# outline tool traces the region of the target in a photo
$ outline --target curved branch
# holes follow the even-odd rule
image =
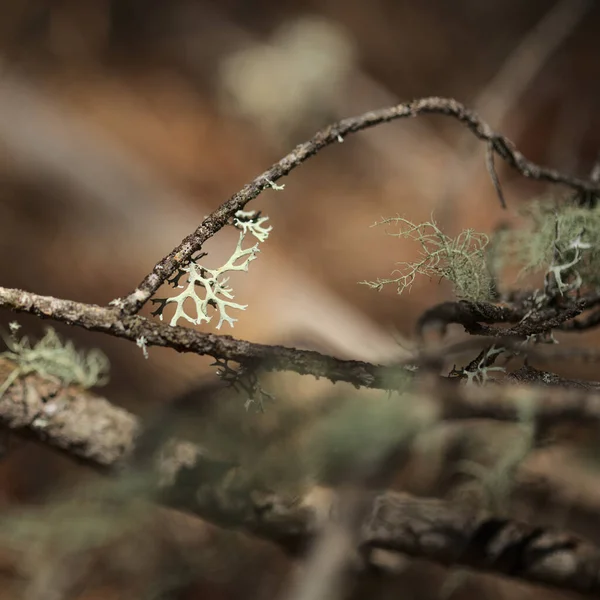
[[[367,112],[360,116],[344,119],[320,131],[308,141],[298,145],[295,149],[249,183],[206,218],[194,232],[189,235],[165,257],[157,263],[150,274],[146,276],[134,291],[118,302],[124,316],[137,313],[166,280],[182,266],[187,264],[193,254],[200,250],[205,242],[227,224],[233,215],[267,188],[324,148],[343,139],[350,134],[402,118],[415,117],[422,114],[438,114],[454,118],[467,127],[476,138],[487,143],[488,164],[493,164],[493,154],[497,155],[523,176],[531,179],[564,185],[581,193],[600,193],[600,184],[596,181],[569,176],[558,171],[540,166],[530,161],[517,151],[509,139],[496,133],[476,114],[457,101],[449,98],[430,97],[416,100],[391,107]],[[490,175],[497,191],[500,186],[493,168]]]
[[[448,324],[461,324],[469,334],[508,338],[514,337],[521,338],[550,331],[555,328],[570,329],[568,321],[579,315],[590,306],[591,300],[582,298],[563,306],[542,308],[534,311],[524,306],[501,306],[484,302],[462,301],[450,301],[441,303],[430,308],[424,312],[417,322],[417,334],[422,335],[425,329],[430,326],[439,326],[444,332]],[[482,323],[493,324],[516,323],[512,327],[504,329],[482,325]]]

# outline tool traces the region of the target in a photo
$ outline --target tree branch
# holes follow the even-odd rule
[[[418,116],[422,114],[437,114],[452,117],[467,127],[476,138],[487,143],[487,163],[492,166],[494,153],[523,176],[531,179],[564,185],[580,193],[600,193],[600,184],[596,181],[583,179],[563,174],[556,170],[542,167],[530,161],[517,151],[509,139],[496,133],[476,114],[454,99],[429,97],[366,113],[339,121],[320,131],[310,140],[299,145],[291,152],[245,186],[206,218],[194,232],[189,235],[165,257],[159,261],[133,292],[118,301],[123,315],[136,314],[166,280],[182,266],[186,265],[194,254],[202,248],[203,244],[227,224],[234,215],[267,188],[324,148],[343,139],[350,134],[398,119]],[[491,167],[491,178],[504,206],[504,201],[495,169]]]
[[[390,365],[378,365],[362,361],[340,359],[314,351],[254,343],[228,336],[200,332],[194,329],[153,322],[139,315],[120,318],[118,310],[35,294],[21,290],[0,287],[0,308],[32,314],[44,319],[48,318],[74,326],[134,341],[144,337],[146,346],[158,346],[171,348],[179,352],[190,352],[253,367],[258,365],[265,371],[286,371],[327,379],[333,382],[346,382],[356,386],[386,390],[404,389],[412,373],[405,368],[405,363]],[[420,320],[420,328],[428,322],[438,320],[443,323],[459,322],[472,333],[479,332],[480,322],[516,321],[524,316],[518,311],[485,303],[461,302],[447,302],[432,308]],[[446,358],[454,353],[477,348],[482,345],[473,340],[443,349],[442,353],[424,354],[408,361],[411,365],[438,368],[441,356]],[[526,335],[515,328],[505,330],[489,328],[498,342],[510,348],[514,346],[514,338]],[[449,384],[452,397],[448,399],[446,409],[452,411],[456,386]],[[544,325],[558,310],[548,309],[542,316]],[[521,350],[539,358],[547,358],[533,348]],[[487,388],[476,387],[478,398],[487,397]],[[495,419],[492,399],[488,399],[489,415]],[[470,398],[468,388],[461,388],[465,398]],[[498,397],[499,392],[495,390],[491,396]],[[560,318],[569,313],[563,311]],[[592,389],[592,382],[586,389]],[[445,416],[452,417],[449,411]]]
[[[374,498],[370,517],[363,526],[364,542],[371,547],[399,551],[412,556],[423,557],[448,565],[459,565],[594,595],[600,590],[600,553],[598,548],[568,534],[491,516],[485,512],[475,513],[471,510],[440,500],[414,498],[406,494],[384,493]]]
[[[0,287],[0,307],[27,313],[133,341],[144,338],[146,346],[157,346],[168,347],[181,352],[189,352],[244,364],[260,364],[261,369],[272,371],[286,371],[326,378],[333,382],[344,381],[357,386],[382,389],[395,389],[406,382],[407,371],[400,366],[383,366],[355,360],[342,360],[316,352],[286,347],[260,344],[239,340],[230,336],[203,333],[191,328],[168,325],[151,321],[139,315],[120,318],[118,309],[108,308],[45,296],[38,295],[20,290]]]
[[[377,548],[400,552],[451,566],[457,565],[585,593],[600,593],[600,549],[569,534],[531,526],[440,500],[416,498],[407,494],[388,492],[368,492],[366,496],[366,516],[360,528],[359,545],[366,550]],[[190,512],[202,518],[230,528],[240,528],[280,544],[291,552],[301,550],[314,538],[328,520],[336,518],[336,506],[319,506],[309,494],[301,498],[288,496],[264,489],[257,489],[236,466],[212,459],[199,447],[189,442],[160,440],[157,444],[156,479],[160,501],[169,506]],[[35,375],[28,375],[12,384],[0,399],[0,423],[17,433],[43,442],[103,471],[117,471],[124,467],[134,451],[142,427],[135,416],[90,393],[75,387],[64,387]],[[483,390],[487,398],[480,398],[479,407],[487,407],[495,391],[497,406],[512,397],[513,413],[525,392],[537,400],[540,413],[557,417],[561,396],[543,388],[506,387],[477,389],[478,395],[467,393],[471,405]],[[600,394],[585,404],[584,395],[568,392],[564,403],[580,399],[579,408],[598,417],[600,413]],[[0,379],[4,379],[15,366],[3,359],[0,363]],[[455,397],[455,408],[465,397],[459,392]],[[448,398],[442,394],[442,406]]]
[[[455,323],[463,326],[467,332],[473,335],[481,335],[490,337],[517,338],[524,338],[528,336],[544,333],[556,328],[567,330],[575,330],[575,326],[569,327],[569,321],[597,303],[597,296],[587,298],[582,298],[565,304],[561,306],[554,306],[533,310],[531,306],[522,304],[513,306],[509,305],[501,306],[485,302],[476,302],[463,300],[443,302],[426,310],[417,322],[417,332],[420,336],[429,325],[437,325],[444,331],[448,325]],[[513,327],[503,329],[481,324],[495,324],[516,323]]]

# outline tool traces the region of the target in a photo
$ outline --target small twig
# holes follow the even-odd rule
[[[492,142],[488,142],[486,149],[486,163],[487,169],[501,204],[502,208],[506,208],[506,203],[499,178],[495,167],[494,156],[494,150]]]
[[[528,365],[526,365],[508,375],[509,379],[522,384],[532,384],[559,387],[566,389],[578,389],[588,391],[600,391],[600,383],[598,382],[564,378],[550,372],[540,370]]]
[[[529,318],[506,330],[500,330],[488,327],[482,327],[482,335],[494,335],[506,337],[514,336],[519,337],[525,337],[547,333],[559,327],[564,323],[577,316],[585,309],[585,305],[582,301],[578,301],[573,305],[562,308],[553,308],[543,309],[532,314]]]
[[[421,316],[417,322],[416,330],[419,335],[423,334],[424,330],[430,326],[438,326],[444,331],[449,324],[462,324],[469,333],[480,333],[482,328],[481,323],[493,324],[504,323],[517,323],[526,315],[527,311],[524,307],[498,306],[490,303],[461,300],[457,302],[453,301],[444,302],[427,309]]]

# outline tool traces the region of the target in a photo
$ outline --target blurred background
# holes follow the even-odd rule
[[[421,96],[451,96],[477,111],[493,128],[509,137],[533,161],[582,176],[589,174],[600,149],[600,5],[590,0],[485,1],[329,0],[220,0],[1,0],[0,33],[0,285],[102,305],[133,290],[151,268],[216,207],[295,146],[332,121]],[[468,227],[489,233],[501,224],[514,221],[518,206],[548,190],[497,164],[509,209],[503,212],[485,168],[484,149],[453,120],[433,116],[393,123],[350,137],[313,158],[282,181],[284,191],[268,190],[248,206],[269,216],[274,231],[247,273],[232,278],[237,301],[249,306],[229,333],[243,339],[311,348],[341,357],[383,362],[408,355],[413,345],[414,322],[425,308],[451,296],[449,287],[424,279],[400,297],[390,288],[378,293],[357,282],[389,276],[396,263],[416,257],[418,247],[369,226],[382,217],[400,215],[417,222],[433,217],[450,236]],[[214,372],[209,360],[151,347],[147,361],[135,344],[57,326],[82,347],[102,347],[112,362],[112,381],[102,394],[140,414],[191,389],[204,374]],[[283,587],[291,564],[270,547],[257,554],[254,542],[236,537],[239,557],[235,579],[218,560],[177,597],[198,598],[274,597]],[[60,482],[78,481],[84,473],[44,449],[27,444],[17,447],[1,465],[0,503],[10,506],[39,501]],[[161,551],[171,555],[174,547],[216,549],[228,535],[165,516],[173,530]],[[402,593],[421,598],[437,597],[445,575],[440,568],[425,580],[417,567],[407,570]],[[230,256],[238,234],[223,230],[208,243],[206,265],[217,265]],[[284,384],[294,399],[306,400],[326,389],[305,378],[292,378]],[[26,333],[39,337],[43,325],[31,318],[16,316]],[[114,582],[98,595],[91,583],[86,597],[104,597],[128,587]],[[258,429],[260,416],[244,412],[242,404],[235,408]],[[164,565],[164,553],[154,561],[145,558],[144,569]],[[502,586],[485,587],[490,597],[504,595]],[[4,328],[15,316],[2,312],[0,322]],[[374,591],[356,589],[357,597]]]

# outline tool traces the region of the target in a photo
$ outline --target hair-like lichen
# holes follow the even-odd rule
[[[488,236],[470,229],[465,230],[453,239],[441,231],[434,220],[416,224],[402,217],[391,217],[383,220],[375,225],[394,224],[399,226],[399,231],[389,235],[414,240],[421,245],[420,257],[415,261],[398,263],[399,267],[392,275],[398,273],[398,277],[360,282],[380,291],[385,285],[392,284],[397,286],[398,293],[409,290],[418,275],[443,278],[451,282],[456,296],[461,299],[478,300],[487,300],[493,296],[493,279],[486,263],[485,249],[489,242]]]

